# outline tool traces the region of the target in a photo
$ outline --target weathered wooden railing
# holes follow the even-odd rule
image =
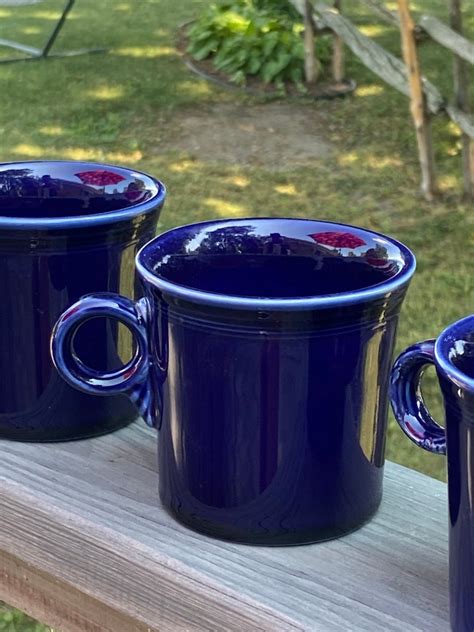
[[[333,78],[339,82],[344,76],[344,58],[342,50],[343,42],[362,63],[384,81],[410,98],[412,116],[416,130],[422,176],[421,188],[424,196],[429,200],[433,199],[437,190],[431,128],[431,116],[443,113],[459,126],[462,135],[464,192],[469,198],[474,199],[474,116],[470,113],[469,84],[466,63],[474,64],[474,44],[463,36],[463,25],[460,0],[450,0],[450,27],[433,17],[424,14],[416,25],[413,19],[408,0],[398,0],[398,13],[389,10],[381,0],[359,0],[385,22],[400,29],[403,61],[387,51],[359,30],[342,12],[342,0],[335,0],[331,5],[315,0],[311,0],[314,22],[317,28],[331,31],[335,37],[333,55]],[[422,75],[417,47],[427,36],[454,54],[454,102],[443,97],[440,91]],[[305,0],[289,0],[304,15]]]
[[[389,25],[398,27],[400,23],[398,14],[395,12],[390,10],[379,0],[360,0],[362,4],[366,5],[369,8],[382,20],[389,24]]]
[[[158,499],[156,435],[139,422],[112,435],[84,441],[40,445],[0,441],[0,597],[54,628],[58,632],[258,632],[381,632],[448,631],[448,507],[446,484],[387,462],[384,480],[384,501],[376,517],[361,530],[338,540],[300,547],[253,547],[210,539],[179,525],[162,507]]]

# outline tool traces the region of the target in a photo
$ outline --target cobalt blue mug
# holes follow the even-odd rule
[[[27,441],[55,441],[88,437],[109,432],[133,420],[137,413],[127,398],[121,395],[102,400],[72,388],[60,378],[51,361],[49,344],[52,327],[66,307],[86,293],[97,291],[118,291],[131,297],[137,296],[134,261],[137,250],[155,235],[157,222],[165,197],[165,187],[153,178],[130,169],[91,163],[42,161],[0,164],[0,289],[2,300],[0,309],[0,438]],[[114,321],[98,320],[87,324],[75,340],[75,352],[82,361],[97,369],[107,370],[121,364],[117,349],[125,356],[132,354],[132,343]]]
[[[163,505],[183,524],[212,536],[248,543],[281,545],[307,543],[337,537],[359,527],[375,513],[381,499],[388,398],[387,387],[399,311],[416,264],[412,253],[400,243],[370,231],[334,223],[297,219],[253,219],[208,222],[180,227],[159,236],[141,249],[135,262],[146,296],[137,303],[116,295],[98,294],[83,298],[61,317],[52,336],[52,352],[56,366],[69,384],[85,392],[101,395],[125,393],[135,402],[144,418],[158,429],[160,494]],[[105,374],[90,370],[76,359],[71,345],[83,322],[100,315],[120,320],[133,332],[138,349],[133,359],[120,369]]]
[[[407,436],[417,445],[431,452],[447,454],[450,528],[450,602],[452,629],[456,632],[472,632],[474,628],[474,314],[451,325],[441,333],[437,340],[429,340],[413,345],[398,357],[392,371],[391,382],[391,400],[396,419]],[[428,365],[435,365],[443,396],[445,409],[445,429],[437,424],[428,412],[421,395],[420,384],[423,372]]]

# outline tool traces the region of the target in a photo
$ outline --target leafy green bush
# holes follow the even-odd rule
[[[50,629],[37,622],[18,611],[5,606],[1,601],[0,604],[0,632],[45,632]]]
[[[274,83],[281,88],[287,81],[303,87],[304,75],[304,47],[302,34],[304,27],[300,17],[292,6],[285,0],[223,0],[216,4],[212,4],[198,19],[188,31],[189,40],[188,53],[196,60],[212,59],[216,68],[226,74],[235,83],[244,84],[247,77],[257,77],[267,83]],[[318,44],[316,50],[317,58],[322,65],[328,60],[330,53],[330,45],[327,39],[317,38]]]
[[[287,0],[253,0],[253,3],[256,9],[261,10],[266,10],[270,12],[276,13],[285,14],[290,17],[296,21],[298,21],[301,19],[300,15],[294,6]]]

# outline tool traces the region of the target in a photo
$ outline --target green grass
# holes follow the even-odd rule
[[[435,119],[434,132],[442,198],[430,206],[418,195],[419,177],[415,139],[406,98],[386,86],[349,54],[347,75],[356,79],[359,87],[355,97],[333,102],[298,101],[299,105],[324,114],[329,123],[322,133],[339,148],[333,157],[302,167],[275,172],[259,168],[205,162],[198,156],[179,151],[172,145],[182,115],[221,102],[255,103],[246,96],[216,88],[188,73],[175,49],[176,26],[196,15],[206,0],[80,0],[57,45],[58,49],[105,45],[110,51],[106,54],[0,66],[0,144],[2,161],[47,158],[89,159],[119,163],[153,173],[167,183],[169,194],[160,229],[196,220],[233,215],[283,215],[337,219],[388,233],[408,244],[417,253],[418,267],[400,322],[397,351],[414,341],[435,336],[445,325],[471,312],[473,292],[474,228],[472,206],[461,201],[461,162],[458,130],[443,117]],[[40,4],[22,8],[0,7],[0,36],[38,46],[50,28],[62,0],[46,0]],[[441,479],[445,477],[444,460],[415,448],[390,421],[387,457]],[[450,56],[435,44],[425,43],[422,50],[423,70],[446,94],[450,94],[451,70]],[[351,16],[368,34],[399,55],[399,35],[395,30],[377,22],[355,2],[347,3]],[[445,0],[417,0],[414,7],[445,19],[447,10]],[[435,380],[431,373],[426,380],[427,396],[437,416],[441,415]],[[21,619],[7,623],[0,617],[0,630],[35,630]],[[469,32],[474,36],[474,13],[467,18]]]

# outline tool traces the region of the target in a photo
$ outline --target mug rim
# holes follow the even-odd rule
[[[450,381],[454,382],[457,386],[463,389],[474,392],[474,379],[469,376],[455,365],[449,357],[449,351],[453,348],[453,344],[463,336],[469,333],[474,334],[474,313],[450,324],[440,333],[435,342],[435,355],[438,366]]]
[[[333,221],[310,218],[275,217],[267,216],[265,217],[251,217],[215,219],[176,226],[160,234],[143,246],[136,255],[135,264],[140,276],[153,286],[175,297],[192,302],[216,307],[249,310],[270,310],[277,311],[308,310],[355,304],[380,298],[408,283],[416,270],[416,259],[414,253],[405,245],[393,238],[369,229]],[[201,290],[168,281],[149,270],[142,261],[144,254],[165,236],[177,230],[208,225],[235,224],[248,221],[257,222],[264,222],[268,220],[286,222],[304,222],[321,224],[344,229],[355,229],[386,240],[398,248],[405,259],[405,265],[392,277],[380,283],[361,289],[317,296],[289,298],[275,298],[247,297]]]
[[[101,163],[93,161],[57,160],[27,160],[24,161],[0,162],[0,169],[9,165],[46,164],[71,165],[84,165],[103,168],[111,168],[138,174],[151,180],[157,188],[156,194],[148,200],[117,210],[87,215],[71,215],[59,218],[40,217],[36,218],[24,217],[10,217],[0,214],[0,228],[13,228],[18,230],[45,229],[57,229],[91,227],[128,220],[142,214],[147,214],[164,202],[167,193],[165,184],[153,176],[144,172],[126,167],[108,163]]]

